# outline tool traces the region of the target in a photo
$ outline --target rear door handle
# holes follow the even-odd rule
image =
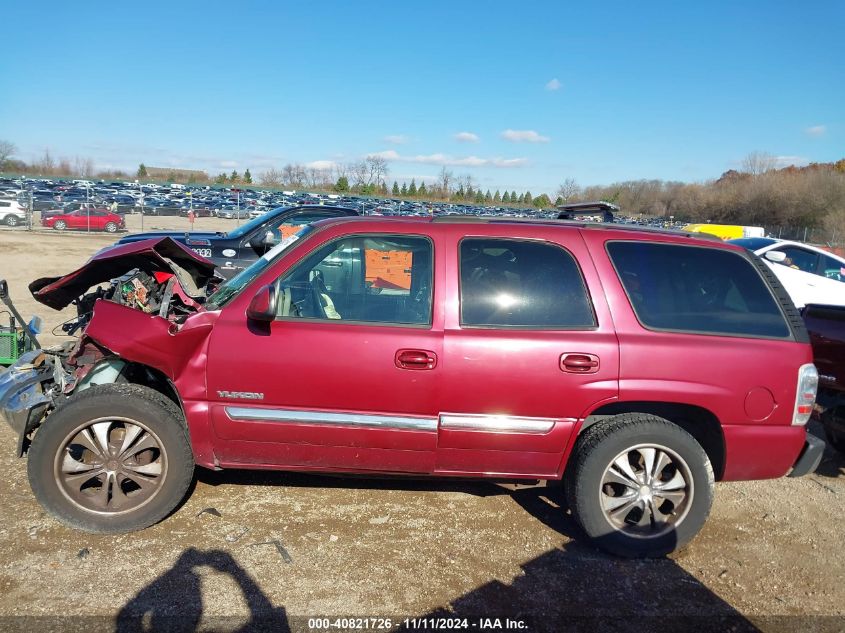
[[[401,349],[396,352],[394,360],[396,367],[401,369],[418,370],[430,370],[435,368],[437,363],[437,357],[435,353],[429,350],[411,349]]]
[[[590,374],[597,373],[599,369],[600,365],[599,357],[593,354],[579,353],[566,353],[561,355],[560,360],[560,369],[567,373]]]

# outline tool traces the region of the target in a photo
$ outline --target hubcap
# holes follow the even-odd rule
[[[692,476],[688,465],[678,454],[664,446],[656,445],[638,445],[619,453],[606,468],[602,477],[599,494],[601,506],[606,520],[616,530],[637,538],[655,538],[673,529],[686,517],[692,502],[694,489]]]
[[[55,477],[61,491],[75,505],[85,510],[98,513],[116,514],[134,510],[147,503],[158,493],[167,471],[166,454],[158,437],[140,422],[126,418],[101,418],[86,423],[69,434],[57,452],[54,468]]]

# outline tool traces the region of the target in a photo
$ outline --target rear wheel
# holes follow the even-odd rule
[[[104,230],[109,233],[115,233],[117,230],[117,225],[113,222],[109,222],[104,225]]]
[[[171,513],[184,497],[193,475],[194,463],[187,431],[178,408],[163,395],[146,387],[128,384],[110,384],[90,388],[76,395],[50,415],[35,435],[28,455],[28,472],[30,484],[37,499],[48,512],[66,525],[89,532],[118,533],[142,529],[159,521]]]
[[[16,216],[11,214],[6,216],[4,220],[6,225],[12,227],[17,226],[19,222],[19,218]]]
[[[52,227],[56,230],[65,230],[67,226],[65,221],[61,220],[57,220]]]
[[[709,513],[713,498],[714,474],[706,453],[691,435],[673,423],[653,415],[623,414],[590,427],[579,437],[566,477],[567,497],[575,519],[597,546],[611,553],[627,557],[650,557],[663,556],[684,546],[699,532]]]

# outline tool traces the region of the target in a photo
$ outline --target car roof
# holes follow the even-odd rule
[[[441,225],[496,225],[535,226],[555,230],[583,230],[630,234],[632,239],[640,239],[647,240],[656,236],[676,238],[678,242],[691,240],[703,245],[713,246],[720,245],[732,250],[745,251],[741,247],[727,243],[717,237],[699,233],[692,233],[661,228],[607,223],[564,221],[553,219],[540,219],[494,216],[486,217],[455,215],[429,217],[423,216],[360,216],[329,218],[312,223],[315,228],[319,228],[342,224],[358,223],[363,224],[377,223],[381,225],[418,226],[422,223]]]

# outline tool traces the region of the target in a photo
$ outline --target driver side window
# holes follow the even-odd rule
[[[321,247],[277,280],[277,317],[334,320],[353,322],[406,325],[430,325],[431,321],[433,247],[431,242],[425,237],[398,235],[359,235],[341,238]]]

